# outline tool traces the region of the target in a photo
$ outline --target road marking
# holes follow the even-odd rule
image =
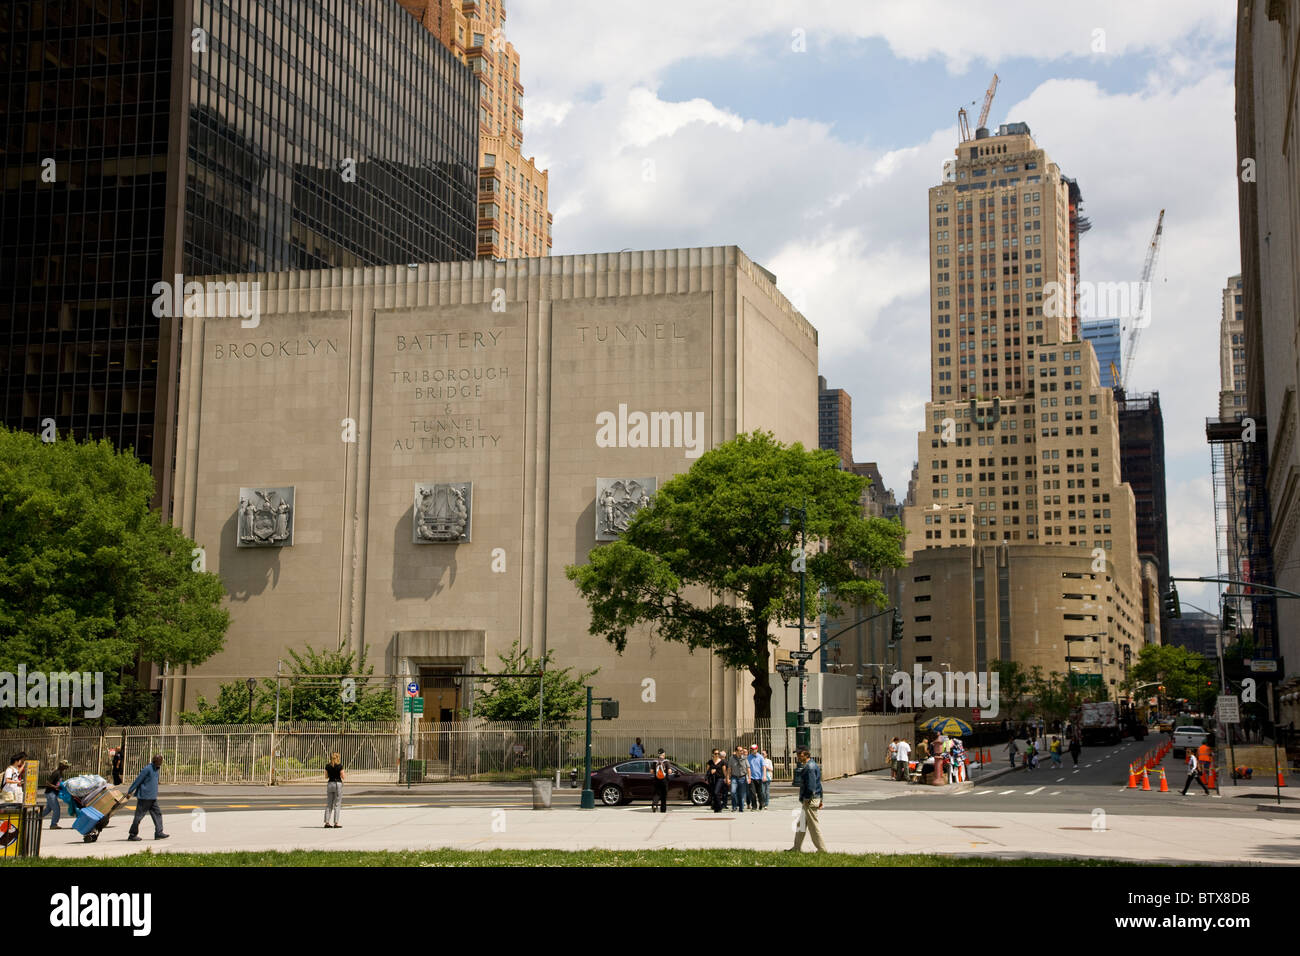
[[[1012,789],[1001,792],[999,795],[1004,795],[1011,794],[1016,792],[1016,790]]]
[[[1056,796],[1054,795],[1059,795],[1062,791],[1055,791],[1048,795]]]
[[[1085,765],[1086,768],[1090,768],[1094,765],[1091,763]]]
[[[1063,778],[1058,778],[1056,782],[1062,782],[1067,778],[1061,777]]]
[[[1037,788],[1026,792],[1026,795],[1034,795],[1046,788],[1041,786]]]
[[[990,790],[986,790],[980,791],[978,795],[983,795],[991,793],[995,792],[994,791],[993,789],[988,789]]]

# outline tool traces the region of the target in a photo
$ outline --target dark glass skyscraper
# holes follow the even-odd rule
[[[210,274],[471,259],[475,257],[477,168],[477,86],[472,73],[394,0],[18,0],[0,5],[0,149],[0,415],[7,426],[36,430],[49,418],[60,433],[107,438],[153,464],[161,505],[169,507],[179,320],[154,315],[155,283]]]

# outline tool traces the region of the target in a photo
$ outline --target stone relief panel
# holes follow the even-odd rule
[[[237,547],[284,547],[293,545],[294,486],[265,488],[241,487],[237,518]]]
[[[414,488],[413,521],[413,544],[440,544],[469,542],[471,538],[472,498],[472,482],[450,482],[446,483],[415,483]]]
[[[652,476],[636,478],[596,478],[596,541],[615,541],[627,528],[629,522],[635,513],[650,503],[650,499],[657,489],[657,478]]]

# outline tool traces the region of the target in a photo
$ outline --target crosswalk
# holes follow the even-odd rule
[[[1011,795],[1020,793],[1026,796],[1034,796],[1039,794],[1046,789],[1046,785],[1027,790],[1022,790],[1015,788],[1000,791],[995,788],[980,790],[970,790],[956,795],[968,795],[981,796],[995,793],[999,796]],[[1058,790],[1049,792],[1046,796],[1055,796],[1060,794],[1064,791]]]

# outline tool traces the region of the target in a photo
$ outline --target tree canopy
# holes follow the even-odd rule
[[[288,669],[279,682],[281,720],[308,721],[375,721],[396,719],[395,688],[382,679],[373,679],[374,666],[366,663],[366,651],[318,650],[308,646],[302,654],[290,649]],[[197,699],[197,711],[181,713],[180,722],[192,724],[244,724],[249,722],[249,691],[245,681],[235,681],[220,685],[217,701],[211,704],[201,696]],[[276,679],[264,678],[253,692],[252,723],[265,724],[274,721],[277,685]]]
[[[1164,696],[1200,702],[1218,686],[1215,662],[1180,646],[1147,644],[1141,648],[1136,662],[1129,672],[1135,684],[1157,681],[1165,687]],[[1148,688],[1145,693],[1154,693],[1154,688]],[[1207,687],[1206,680],[1212,681],[1212,685]]]
[[[540,707],[544,721],[562,721],[574,718],[585,710],[587,681],[597,673],[598,669],[571,676],[572,667],[555,668],[552,651],[547,651],[542,659],[532,658],[517,639],[506,653],[498,654],[501,674],[539,675],[545,664],[545,689],[541,692],[541,681],[537,676],[484,678],[478,686],[473,716],[493,721],[537,721]]]
[[[820,610],[818,592],[825,586],[829,611],[839,613],[841,601],[856,608],[885,607],[886,593],[877,575],[884,569],[903,566],[903,530],[898,521],[862,517],[860,497],[869,480],[840,469],[836,452],[783,444],[761,431],[742,435],[702,455],[689,470],[664,483],[650,504],[635,514],[620,540],[593,548],[587,563],[565,569],[587,602],[591,613],[590,634],[604,637],[622,653],[631,628],[650,624],[660,639],[714,652],[727,667],[747,669],[753,678],[755,716],[763,720],[771,715],[770,658],[774,625],[798,619],[800,576],[792,567],[796,545],[800,544],[801,508],[806,507],[806,619],[814,622]]]
[[[221,649],[230,616],[220,604],[225,592],[217,574],[196,570],[195,543],[149,508],[154,489],[150,469],[128,452],[117,451],[109,442],[42,441],[37,435],[0,428],[0,670],[16,673],[19,665],[31,671],[103,673],[105,719],[122,720],[140,716],[150,703],[133,686],[138,661],[178,664],[199,664]],[[24,713],[38,721],[66,720],[66,715],[48,709]]]

